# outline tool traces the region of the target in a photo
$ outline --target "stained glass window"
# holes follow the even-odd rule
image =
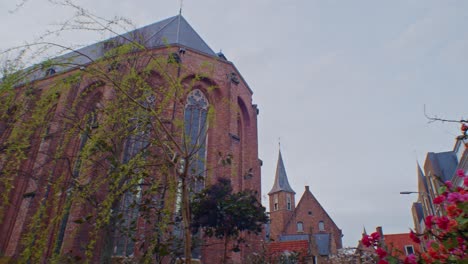
[[[207,118],[209,103],[202,91],[197,88],[188,94],[184,113],[185,141],[185,145],[187,148],[188,153],[192,153],[191,159],[189,162],[189,173],[192,177],[193,181],[192,188],[194,192],[199,192],[204,186],[205,164],[206,154]]]

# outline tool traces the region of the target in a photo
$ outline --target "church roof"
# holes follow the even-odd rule
[[[279,155],[277,165],[275,180],[273,187],[269,193],[267,194],[271,194],[282,191],[293,193],[295,194],[294,190],[291,187],[288,181],[288,180],[286,172],[281,153],[281,151],[279,151]]]
[[[51,59],[63,65],[55,65],[53,68],[54,72],[62,72],[89,64],[102,57],[108,50],[124,44],[137,43],[148,49],[173,45],[178,45],[184,47],[212,56],[218,56],[205,42],[190,25],[181,14],[177,15],[131,31],[97,43],[78,49],[58,57]],[[41,70],[29,76],[31,80],[39,79],[45,76]]]

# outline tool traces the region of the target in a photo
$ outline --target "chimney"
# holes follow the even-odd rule
[[[310,186],[305,186],[305,190],[308,192],[310,192],[309,187]]]
[[[380,235],[380,239],[383,240],[384,238],[383,230],[381,226],[378,226],[376,229],[376,230]]]

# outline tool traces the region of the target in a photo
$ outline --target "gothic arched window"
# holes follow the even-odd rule
[[[194,180],[194,184],[192,186],[194,192],[199,192],[204,186],[205,165],[206,151],[207,117],[209,104],[207,99],[201,90],[195,89],[188,94],[184,113],[185,141],[185,145],[187,149],[187,153],[192,153],[189,163],[189,172]]]

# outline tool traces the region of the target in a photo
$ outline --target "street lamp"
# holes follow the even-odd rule
[[[413,194],[418,193],[418,194],[421,192],[409,191],[401,191],[400,194],[405,194],[403,195],[409,194]]]
[[[427,197],[428,202],[430,206],[431,214],[434,215],[435,215],[436,211],[432,202],[431,196],[428,193],[424,192],[408,191],[402,191],[399,193],[403,195],[412,194],[420,194]]]

